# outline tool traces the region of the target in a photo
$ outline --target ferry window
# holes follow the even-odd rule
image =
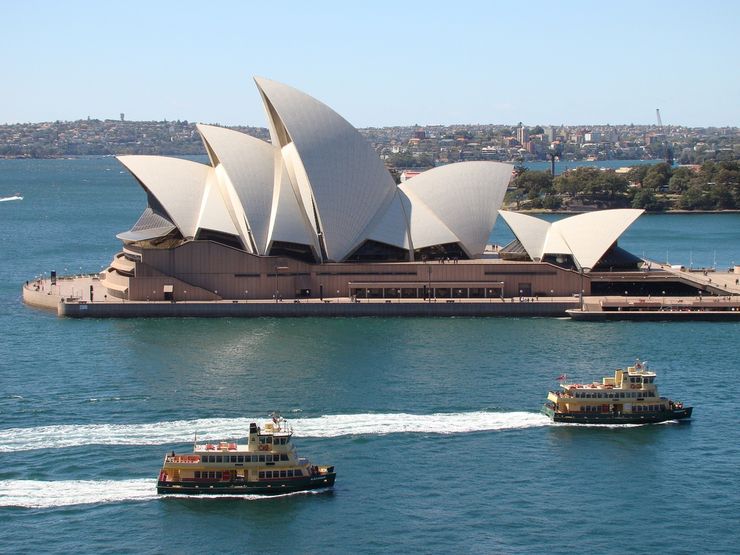
[[[213,478],[212,479],[216,477],[216,472],[214,471],[209,471],[209,478]]]
[[[280,473],[280,477],[283,478],[287,477],[287,474],[285,470],[281,470]]]
[[[264,479],[265,477],[265,473],[264,471],[260,471],[259,473],[259,477],[260,479]]]
[[[200,471],[195,471],[194,474],[194,478],[196,479],[200,479]]]
[[[210,455],[209,458],[209,462],[215,462],[216,458],[214,455]]]
[[[222,477],[222,472],[220,471],[216,471],[216,477],[217,479],[221,479]]]
[[[221,457],[220,455],[215,457],[215,462],[219,463],[223,462],[222,459],[222,455]]]
[[[271,471],[266,471],[266,478],[272,478],[273,476],[273,472]]]
[[[237,462],[242,463],[244,462],[244,457],[242,456],[237,456]]]
[[[283,461],[288,461],[288,455],[286,454],[280,454],[280,460]]]
[[[293,477],[293,471],[294,470],[290,469],[286,471],[287,473],[287,477]]]
[[[265,461],[269,463],[269,462],[273,462],[273,456],[269,454],[267,455],[265,455]]]
[[[259,455],[259,462],[265,462],[265,456],[263,455]]]

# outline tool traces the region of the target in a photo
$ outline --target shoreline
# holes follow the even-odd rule
[[[644,215],[656,215],[697,214],[740,214],[740,209],[710,210],[696,210],[674,209],[659,211],[646,211]],[[609,209],[610,208],[587,210],[559,210],[537,209],[526,209],[514,210],[511,206],[505,209],[527,214],[561,214],[565,215],[586,213]]]

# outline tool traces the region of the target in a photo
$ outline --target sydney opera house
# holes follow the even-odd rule
[[[480,298],[572,294],[591,284],[584,274],[636,270],[641,261],[617,246],[617,239],[640,214],[639,210],[612,210],[575,216],[553,223],[517,213],[499,211],[512,173],[512,165],[494,162],[462,162],[434,168],[397,185],[374,149],[352,125],[324,104],[292,87],[265,78],[255,79],[268,118],[270,143],[229,129],[208,125],[197,126],[210,163],[155,156],[122,156],[118,158],[147,194],[147,205],[131,229],[118,235],[124,246],[99,278],[111,296],[131,300],[196,300],[348,297],[365,298]],[[499,212],[514,233],[515,240],[501,249],[487,244]]]

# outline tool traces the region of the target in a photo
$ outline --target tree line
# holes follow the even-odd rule
[[[600,208],[640,208],[650,211],[660,211],[673,209],[694,210],[723,210],[740,208],[740,162],[734,160],[717,162],[709,161],[697,168],[689,167],[672,167],[666,163],[633,166],[625,173],[584,166],[553,177],[549,171],[533,171],[517,165],[506,201],[516,204],[517,209],[557,209],[578,206],[592,206]]]

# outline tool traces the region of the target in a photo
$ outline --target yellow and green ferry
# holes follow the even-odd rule
[[[682,420],[691,418],[693,407],[684,407],[683,403],[659,396],[655,382],[656,374],[648,369],[647,364],[637,360],[634,366],[616,370],[613,376],[604,377],[601,382],[594,382],[590,384],[572,383],[560,383],[560,391],[550,391],[542,411],[555,422],[586,424],[632,424],[657,423],[672,420]],[[559,378],[565,381],[566,375]]]
[[[171,453],[166,455],[157,481],[157,493],[162,494],[199,495],[241,495],[246,494],[273,495],[333,487],[336,476],[333,466],[312,465],[308,459],[298,457],[292,440],[293,430],[285,419],[275,415],[271,421],[260,427],[255,423],[250,423],[247,444],[227,441],[198,444],[196,440],[191,453]]]

